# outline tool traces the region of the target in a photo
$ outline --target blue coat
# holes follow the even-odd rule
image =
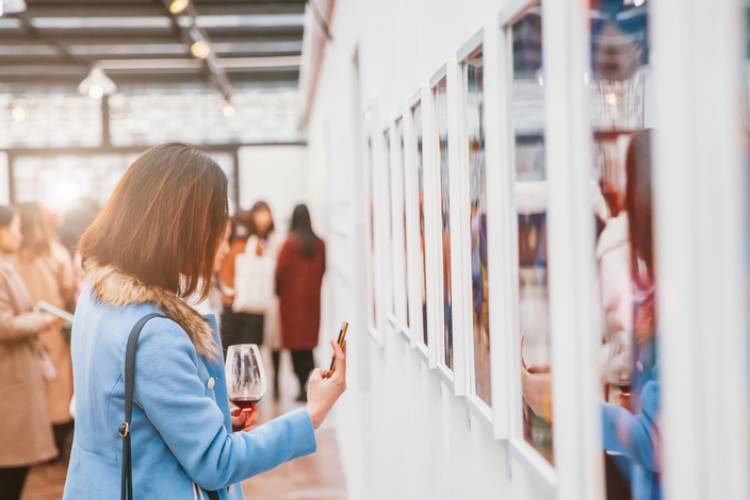
[[[134,494],[135,499],[195,499],[194,484],[206,491],[218,490],[222,499],[242,499],[239,482],[295,458],[315,452],[316,444],[313,426],[306,409],[294,411],[247,432],[232,433],[222,358],[210,362],[198,353],[185,331],[171,319],[156,318],[147,323],[138,342],[133,418],[131,427]],[[151,304],[133,304],[120,307],[105,304],[95,299],[91,287],[86,287],[80,296],[72,332],[72,350],[76,407],[75,437],[64,493],[64,500],[119,499],[122,443],[117,431],[124,414],[123,368],[127,338],[134,324],[146,314],[163,311]]]

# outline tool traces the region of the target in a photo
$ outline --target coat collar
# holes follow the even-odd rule
[[[174,293],[159,287],[146,285],[137,278],[121,271],[110,265],[102,265],[92,260],[87,260],[84,265],[85,276],[91,287],[94,297],[100,302],[114,306],[121,307],[132,304],[152,304],[159,308],[170,319],[182,327],[191,339],[198,353],[209,359],[215,359],[218,354],[218,350],[211,327],[207,321],[184,301]]]

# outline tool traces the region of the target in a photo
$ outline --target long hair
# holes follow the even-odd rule
[[[273,218],[273,214],[268,203],[260,199],[259,201],[255,202],[248,213],[248,228],[250,236],[254,235],[260,238],[265,239],[271,235],[275,229],[275,226]],[[263,210],[267,211],[271,219],[269,226],[262,234],[255,224],[255,214]]]
[[[23,237],[20,250],[20,254],[23,258],[32,259],[43,256],[49,255],[53,236],[51,228],[45,218],[42,208],[38,203],[32,202],[21,203],[17,206],[20,219],[21,229]]]
[[[145,285],[158,287],[186,297],[198,291],[203,298],[208,294],[215,257],[225,230],[228,216],[227,179],[222,170],[209,155],[190,145],[170,143],[151,148],[136,159],[123,176],[105,207],[81,238],[79,249],[84,262],[91,260],[101,265],[110,265],[136,278]]]
[[[301,243],[302,254],[308,258],[315,257],[317,237],[312,228],[311,220],[308,208],[305,204],[298,204],[293,211],[290,228],[290,232],[294,235],[298,237]]]
[[[636,281],[643,274],[640,263],[645,264],[648,281],[653,281],[654,273],[653,232],[651,156],[651,130],[643,130],[635,135],[632,139],[627,152],[626,161],[627,184],[626,188],[625,205],[628,213],[629,237],[631,245],[631,271]]]

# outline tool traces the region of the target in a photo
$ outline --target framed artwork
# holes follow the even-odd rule
[[[409,262],[408,213],[407,192],[408,178],[406,164],[405,133],[404,118],[400,117],[396,121],[394,129],[395,135],[394,139],[396,144],[396,157],[398,165],[394,181],[398,184],[398,195],[394,212],[394,217],[399,229],[394,248],[394,259],[398,259],[400,268],[397,274],[398,281],[393,282],[401,286],[404,294],[400,297],[399,318],[401,332],[408,337],[410,333],[411,321],[409,282],[410,270]]]
[[[370,332],[376,335],[379,330],[378,315],[377,270],[377,257],[375,207],[375,191],[373,145],[372,137],[367,137],[366,144],[367,166],[367,192],[368,196],[367,207],[368,239],[368,267],[367,271],[368,277],[368,299],[369,305],[368,309],[369,327]]]
[[[395,327],[396,321],[396,300],[395,285],[397,281],[395,274],[395,262],[393,256],[393,251],[395,239],[394,232],[394,204],[393,181],[394,176],[391,143],[391,132],[390,128],[385,128],[382,133],[382,153],[383,169],[386,177],[385,180],[386,194],[385,199],[386,205],[386,248],[390,250],[386,252],[387,256],[388,284],[386,290],[387,317],[390,323]]]
[[[438,365],[452,374],[454,366],[453,310],[452,274],[451,221],[450,213],[451,209],[451,187],[449,149],[449,121],[447,75],[443,74],[431,88],[434,107],[435,142],[434,148],[437,167],[439,207],[439,246],[440,276],[442,304],[440,345]]]
[[[470,347],[467,357],[469,367],[468,394],[475,396],[487,407],[492,407],[490,328],[488,222],[487,169],[485,150],[486,138],[484,122],[485,106],[484,92],[485,88],[483,46],[479,45],[461,62],[463,123],[464,127],[465,175],[468,180],[468,202],[469,206],[468,221],[470,273],[470,294],[468,302],[471,320],[471,337],[467,343]]]
[[[415,329],[417,337],[416,346],[425,354],[429,353],[431,337],[429,327],[427,301],[428,294],[427,281],[427,243],[426,234],[425,179],[424,130],[423,124],[424,116],[423,105],[421,99],[417,98],[413,102],[409,110],[410,116],[411,132],[410,149],[411,167],[414,171],[415,187],[415,195],[418,242],[416,273],[417,275],[416,300],[418,315],[415,319],[419,326]]]
[[[605,494],[608,499],[635,498],[648,486],[652,495],[661,496],[661,485],[654,474],[628,474],[629,470],[644,470],[649,464],[661,462],[660,449],[652,445],[660,434],[660,380],[657,369],[659,348],[653,231],[652,176],[652,132],[645,125],[644,83],[649,73],[648,9],[632,4],[615,4],[604,1],[594,1],[589,4],[591,47],[591,91],[593,107],[593,127],[592,210],[595,223],[594,253],[598,296],[601,309],[599,366],[598,376],[602,414],[602,436],[605,464]],[[640,422],[637,433],[631,432],[632,421]],[[637,446],[639,453],[630,452]]]
[[[542,11],[540,3],[532,3],[512,17],[504,27],[506,38],[511,45],[511,59],[508,66],[512,67],[510,82],[509,124],[512,143],[512,163],[515,254],[516,273],[515,316],[516,320],[518,381],[521,400],[516,419],[523,442],[551,465],[554,461],[554,447],[552,427],[552,363],[548,279],[547,227],[547,180],[545,160],[544,86],[542,30]]]

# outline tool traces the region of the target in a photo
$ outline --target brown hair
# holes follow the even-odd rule
[[[653,230],[651,152],[651,129],[645,129],[635,134],[632,139],[627,152],[626,161],[627,182],[626,187],[625,205],[628,213],[629,237],[631,248],[631,272],[638,279],[639,258],[646,266],[649,279],[654,278]]]
[[[255,202],[248,213],[248,224],[249,234],[257,236],[261,238],[267,238],[275,229],[275,225],[272,212],[268,203],[262,200]],[[271,219],[269,226],[264,233],[261,234],[255,223],[255,214],[260,211],[267,211]]]
[[[48,255],[50,252],[52,236],[52,231],[39,204],[34,202],[26,202],[17,205],[23,237],[20,251],[20,255],[24,258],[32,259],[38,257]]]
[[[171,143],[153,147],[145,152],[132,163],[118,184],[105,207],[81,238],[79,249],[84,262],[91,260],[101,265],[110,265],[138,279],[145,285],[159,287],[185,297],[199,291],[203,298],[207,295],[213,270],[213,261],[223,236],[228,217],[227,178],[221,169],[209,155],[190,145]]]

